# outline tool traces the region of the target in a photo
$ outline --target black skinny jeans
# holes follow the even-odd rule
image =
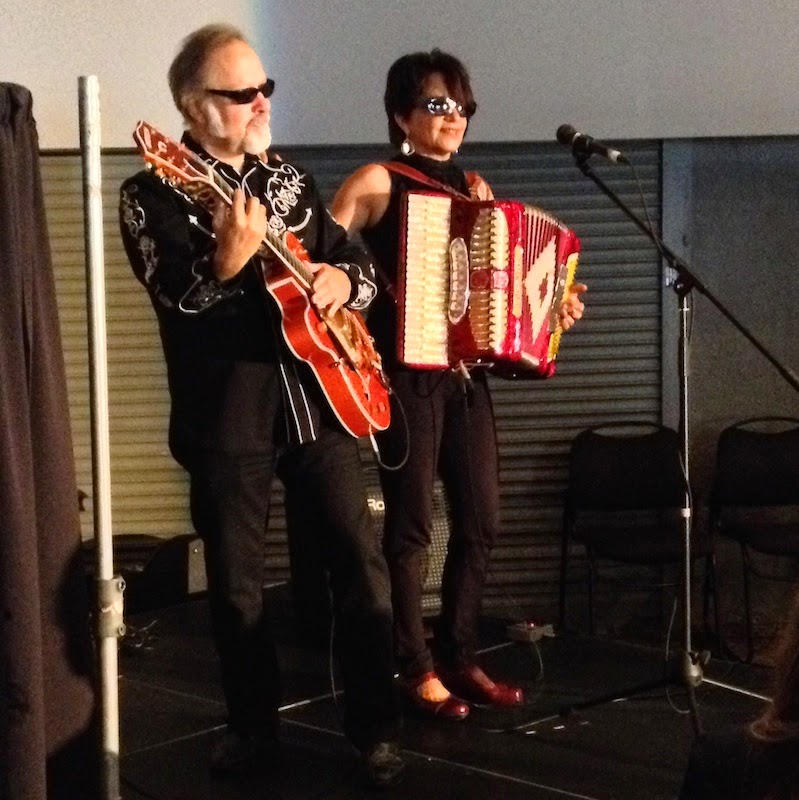
[[[386,567],[366,503],[362,469],[355,440],[343,432],[323,427],[318,440],[290,450],[277,459],[276,470],[286,488],[286,506],[289,537],[300,537],[299,546],[317,548],[329,573],[345,698],[345,732],[356,747],[363,749],[379,741],[397,739],[398,706],[393,683],[389,581]],[[277,654],[266,617],[263,594],[265,544],[271,483],[275,469],[275,455],[208,454],[199,459],[191,471],[192,517],[198,533],[204,540],[212,627],[220,661],[230,728],[243,733],[276,733],[281,692]]]
[[[425,551],[431,541],[434,480],[440,474],[451,507],[452,523],[442,581],[442,607],[436,638],[441,664],[456,669],[473,661],[478,639],[478,625],[488,561],[499,527],[498,463],[493,411],[485,374],[476,372],[471,380],[451,371],[395,370],[390,376],[395,394],[401,403],[408,422],[409,448],[407,464],[398,471],[381,470],[380,475],[386,506],[384,549],[391,578],[395,645],[400,673],[411,679],[433,669],[433,656],[425,641],[421,604],[423,584],[422,568]],[[406,428],[400,412],[394,409],[391,427],[378,436],[383,462],[389,465],[399,463],[406,450]]]

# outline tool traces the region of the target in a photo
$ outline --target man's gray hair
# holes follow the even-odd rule
[[[186,117],[185,99],[190,94],[199,90],[201,72],[209,56],[219,48],[235,41],[248,42],[241,31],[231,25],[220,23],[215,23],[204,26],[190,34],[183,40],[181,47],[169,68],[168,80],[173,99],[179,111]]]

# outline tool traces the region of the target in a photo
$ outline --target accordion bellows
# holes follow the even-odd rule
[[[501,372],[547,377],[554,373],[561,331],[558,319],[558,308],[575,275],[580,247],[578,236],[550,214],[533,206],[507,201],[474,201],[439,192],[407,192],[403,201],[403,222],[397,291],[399,322],[397,347],[399,360],[408,366],[431,369],[453,367],[462,363],[491,365]]]

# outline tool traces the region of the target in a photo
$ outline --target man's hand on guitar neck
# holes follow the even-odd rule
[[[311,300],[318,309],[332,316],[348,301],[352,291],[352,286],[349,276],[340,268],[324,263],[306,265],[315,275],[312,287]]]
[[[235,189],[230,206],[222,202],[217,202],[212,218],[212,225],[216,238],[217,247],[213,264],[214,273],[220,281],[228,280],[238,274],[245,264],[255,255],[262,243],[266,234],[267,222],[265,206],[255,197],[246,197],[241,189]]]

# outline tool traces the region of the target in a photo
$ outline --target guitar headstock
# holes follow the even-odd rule
[[[183,145],[162,134],[152,125],[144,121],[139,121],[132,135],[141,154],[158,175],[182,190],[197,202],[209,210],[221,199],[229,203],[233,190],[219,178],[212,167]]]

